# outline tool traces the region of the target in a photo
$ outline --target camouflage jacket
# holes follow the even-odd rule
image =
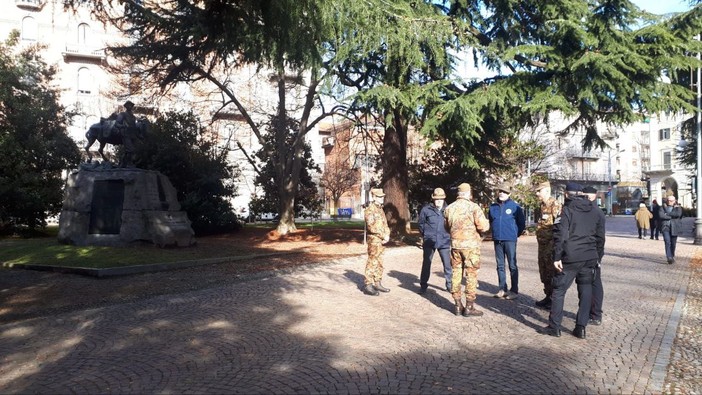
[[[465,249],[479,247],[482,238],[479,232],[487,232],[490,228],[489,221],[485,216],[481,208],[475,203],[463,198],[458,198],[455,202],[451,204],[446,208],[444,213],[446,224],[451,237],[451,248],[456,249]]]
[[[537,238],[542,239],[549,239],[553,237],[554,224],[560,215],[562,206],[555,198],[551,197],[545,202],[541,202],[539,212],[539,217],[536,232]]]
[[[390,232],[385,214],[381,206],[374,202],[373,202],[364,210],[364,216],[368,233],[368,242],[382,242],[385,238],[390,236]]]

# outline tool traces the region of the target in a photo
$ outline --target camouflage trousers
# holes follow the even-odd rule
[[[552,280],[555,274],[555,268],[553,263],[554,243],[552,238],[548,239],[541,239],[537,238],[538,248],[538,264],[541,283],[544,285],[544,292],[547,297],[551,296],[553,289]]]
[[[370,242],[370,240],[367,244],[368,257],[365,269],[365,279],[364,281],[365,285],[378,283],[381,280],[383,272],[383,264],[382,255],[385,249],[382,243]]]
[[[474,302],[476,299],[477,288],[478,284],[477,277],[478,270],[480,269],[480,248],[458,249],[451,249],[452,283],[451,294],[453,298],[457,302],[461,300],[461,288],[463,277],[466,278],[465,294],[467,303]]]

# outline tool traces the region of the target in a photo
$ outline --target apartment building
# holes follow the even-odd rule
[[[541,138],[551,150],[551,154],[539,170],[558,186],[563,187],[569,180],[592,186],[598,189],[598,204],[609,212],[617,214],[633,213],[641,201],[651,202],[654,198],[660,203],[666,193],[673,193],[684,207],[694,207],[693,196],[690,187],[690,178],[694,169],[680,164],[677,159],[677,148],[681,140],[681,123],[690,116],[680,114],[658,114],[646,118],[645,121],[622,126],[598,125],[599,135],[607,142],[608,148],[585,150],[581,147],[585,132],[576,132],[567,136],[560,136],[554,132],[562,130],[570,121],[554,115],[549,123],[540,127]]]

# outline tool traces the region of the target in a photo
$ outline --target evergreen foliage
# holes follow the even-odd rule
[[[71,115],[59,104],[59,92],[53,83],[56,72],[55,68],[46,64],[41,57],[42,46],[32,46],[19,50],[16,30],[5,43],[0,44],[0,232],[14,231],[19,227],[36,228],[46,226],[47,216],[59,214],[62,205],[64,180],[61,173],[78,165],[81,158],[76,144],[66,133],[66,126]]]
[[[227,150],[219,150],[214,142],[208,138],[208,131],[200,125],[198,119],[192,112],[186,113],[169,112],[164,114],[157,119],[143,144],[138,144],[135,149],[135,164],[140,168],[159,171],[168,177],[178,193],[178,200],[192,222],[192,226],[197,235],[212,234],[236,230],[241,227],[229,201],[236,196],[235,180],[239,175],[239,169],[227,161]]]

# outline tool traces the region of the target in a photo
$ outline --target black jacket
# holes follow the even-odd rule
[[[682,210],[681,206],[677,205],[671,206],[664,202],[659,209],[659,214],[661,222],[660,226],[662,231],[670,231],[671,236],[678,236],[682,229],[681,219],[682,217]]]
[[[605,218],[603,212],[592,204],[587,198],[578,196],[572,199],[567,199],[564,205],[559,218],[554,225],[554,261],[560,261],[568,263],[592,260],[601,260],[604,254],[605,234]]]

